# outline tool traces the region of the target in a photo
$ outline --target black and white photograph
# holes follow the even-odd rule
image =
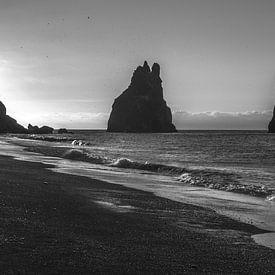
[[[25,274],[225,274],[275,274],[275,0],[0,0],[0,275]]]

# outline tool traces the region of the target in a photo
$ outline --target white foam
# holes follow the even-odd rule
[[[131,160],[127,158],[120,158],[116,160],[110,165],[112,166],[120,168],[124,168],[131,167],[134,162]]]
[[[275,202],[275,195],[270,195],[272,196],[268,196],[266,199],[266,200],[271,202]]]
[[[67,151],[63,154],[63,156],[62,157],[70,159],[78,159],[83,158],[83,151],[76,149],[71,149]]]
[[[83,146],[87,144],[83,141],[81,140],[73,140],[71,144],[74,146]]]

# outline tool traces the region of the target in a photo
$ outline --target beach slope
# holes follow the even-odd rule
[[[2,274],[90,274],[94,273],[115,274],[176,274],[204,273],[219,274],[258,274],[275,273],[275,251],[258,245],[251,240],[250,235],[263,232],[255,227],[221,216],[210,210],[157,197],[150,193],[131,189],[125,187],[83,177],[52,172],[45,164],[20,161],[4,156],[0,156],[0,269]]]

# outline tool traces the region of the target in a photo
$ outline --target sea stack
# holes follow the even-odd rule
[[[6,108],[4,104],[0,101],[0,133],[27,133],[27,129],[24,128],[24,127],[17,123],[17,121],[6,114]]]
[[[275,133],[275,107],[274,105],[273,115],[272,119],[269,124],[268,127],[268,132],[271,133]]]
[[[176,132],[176,128],[172,123],[172,116],[171,111],[163,97],[162,81],[160,77],[160,65],[156,63],[150,68],[147,62],[145,61],[143,66],[138,66],[134,72],[129,86],[120,96],[116,98],[112,106],[112,110],[109,118],[107,132],[145,132],[149,133],[156,132]]]

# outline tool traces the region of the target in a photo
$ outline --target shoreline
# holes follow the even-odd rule
[[[275,251],[258,245],[252,240],[251,235],[267,232],[251,225],[245,224],[220,215],[211,210],[193,205],[181,203],[158,197],[151,193],[84,177],[58,173],[47,169],[54,167],[35,162],[26,162],[8,157],[0,156],[0,172],[2,189],[0,195],[3,208],[1,222],[1,239],[2,251],[1,270],[10,271],[32,272],[39,271],[56,273],[61,272],[98,272],[111,273],[115,272],[134,273],[142,272],[177,273],[229,273],[240,272],[254,274],[268,273],[275,270]],[[16,259],[20,262],[14,265]]]
[[[53,143],[32,141],[21,139],[17,141],[11,139],[8,144],[18,145],[27,160],[32,160],[33,154],[36,154],[37,158],[36,161],[57,166],[53,170],[58,172],[75,175],[86,176],[91,178],[109,182],[109,183],[122,185],[131,188],[151,192],[157,196],[181,203],[195,205],[210,209],[220,214],[241,222],[252,225],[268,233],[258,234],[251,236],[255,242],[275,250],[275,226],[273,218],[274,214],[271,210],[275,210],[272,203],[257,197],[244,195],[230,192],[222,192],[218,193],[214,190],[206,188],[200,189],[199,187],[185,186],[183,191],[181,185],[176,185],[173,181],[173,191],[166,187],[162,188],[158,179],[154,178],[145,179],[140,177],[136,178],[135,173],[130,178],[128,172],[122,176],[118,176],[112,172],[109,176],[109,169],[107,174],[100,172],[101,168],[105,171],[106,167],[94,166],[88,160],[79,158],[79,154],[74,159],[73,154],[66,154],[74,149],[79,152],[82,148],[64,146],[57,143],[52,147]],[[255,207],[259,207],[261,212],[255,211]],[[80,161],[78,166],[74,161]],[[51,160],[51,156],[56,159]],[[165,180],[172,180],[167,178]],[[155,184],[157,188],[153,187]]]

